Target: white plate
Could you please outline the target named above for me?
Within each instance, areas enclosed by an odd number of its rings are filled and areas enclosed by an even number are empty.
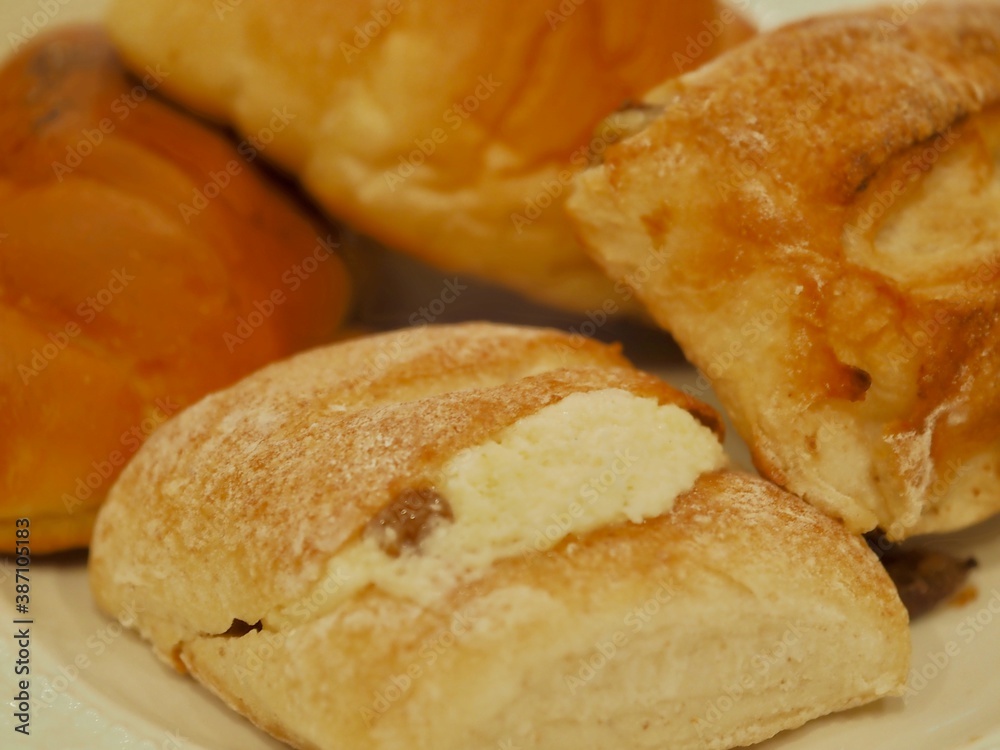
[[[219,750],[225,748],[256,750],[285,747],[253,727],[193,681],[177,675],[154,658],[148,647],[97,612],[88,591],[84,557],[80,555],[33,563],[31,570],[31,734],[27,738],[13,732],[17,687],[13,667],[16,657],[13,565],[9,559],[0,558],[0,686],[4,714],[0,720],[0,748],[24,747],[57,750]],[[957,553],[975,555],[981,564],[971,579],[981,594],[964,608],[945,607],[913,626],[914,653],[910,695],[822,719],[757,746],[763,750],[852,750],[869,747],[884,750],[1000,750],[1000,520],[934,542]],[[98,16],[104,0],[4,0],[0,10],[0,58],[11,52],[12,34]],[[753,0],[735,3],[747,8],[767,27],[813,12],[868,3],[863,0]],[[639,346],[639,361],[679,385],[694,385],[694,373],[674,358],[650,355]],[[741,463],[748,465],[746,447],[730,432],[728,447]],[[900,5],[919,5],[924,0],[904,0]]]

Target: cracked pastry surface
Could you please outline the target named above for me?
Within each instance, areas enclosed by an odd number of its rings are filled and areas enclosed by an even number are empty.
[[[1000,6],[995,2],[931,3],[909,16],[894,7],[806,21],[758,38],[702,69],[655,89],[646,99],[663,112],[642,131],[608,149],[601,164],[582,174],[568,203],[586,244],[612,277],[630,281],[656,320],[676,337],[690,359],[711,381],[763,474],[863,532],[880,525],[894,539],[964,527],[1000,511]]]
[[[906,614],[887,575],[863,541],[812,507],[763,480],[730,471],[718,439],[718,418],[709,408],[633,368],[615,349],[548,330],[471,324],[396,332],[319,349],[273,365],[186,410],[160,430],[126,469],[98,519],[90,565],[92,589],[105,612],[138,612],[134,624],[162,659],[189,672],[262,728],[299,748],[457,750],[492,748],[508,738],[522,748],[727,747],[760,740],[826,713],[898,693],[906,677],[909,645]],[[717,712],[716,702],[733,679],[746,682],[746,695],[731,711]]]

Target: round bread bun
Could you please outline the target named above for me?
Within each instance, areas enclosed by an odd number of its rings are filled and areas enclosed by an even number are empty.
[[[472,748],[726,748],[758,741],[823,714],[900,692],[906,678],[909,646],[907,616],[887,575],[860,537],[773,484],[728,470],[712,410],[630,366],[617,350],[553,331],[468,324],[394,332],[310,351],[269,367],[189,408],[158,431],[123,472],[99,515],[90,560],[91,587],[101,607],[141,633],[163,660],[191,674],[259,726],[298,748],[353,750],[468,750]]]
[[[97,508],[120,469],[150,432],[174,413],[209,392],[229,384],[266,363],[329,338],[346,310],[347,278],[331,230],[315,220],[237,152],[237,147],[216,131],[154,98],[159,73],[153,69],[137,80],[128,78],[103,32],[89,27],[59,31],[21,50],[0,73],[0,377],[0,523],[13,528],[13,518],[29,517],[33,552],[48,552],[87,545]],[[14,538],[7,534],[0,549],[11,552]]]
[[[631,293],[610,283],[578,245],[561,205],[573,175],[618,137],[611,128],[594,136],[594,128],[606,114],[667,78],[699,64],[752,33],[739,15],[714,0],[566,0],[559,2],[532,0],[385,0],[379,1],[251,0],[229,3],[194,0],[118,0],[110,5],[108,21],[113,37],[136,72],[157,65],[171,72],[162,89],[182,103],[234,126],[244,135],[261,141],[263,156],[298,176],[308,191],[332,214],[382,242],[439,267],[508,285],[540,300],[576,310],[631,307]]]

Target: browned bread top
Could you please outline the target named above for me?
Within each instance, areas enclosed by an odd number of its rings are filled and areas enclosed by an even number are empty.
[[[613,277],[630,281],[659,322],[673,332],[692,361],[710,377],[765,474],[862,531],[881,523],[894,538],[966,526],[1000,510],[1000,244],[1000,172],[1000,6],[993,1],[929,5],[908,16],[897,7],[809,20],[755,39],[705,68],[664,85],[648,96],[649,126],[608,150],[603,163],[582,176],[570,205],[588,245]]]

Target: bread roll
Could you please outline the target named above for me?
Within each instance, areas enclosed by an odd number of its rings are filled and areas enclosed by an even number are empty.
[[[348,750],[470,750],[474,748],[725,748],[755,742],[820,715],[900,692],[909,663],[907,617],[889,579],[863,541],[804,502],[768,483],[727,469],[712,410],[631,367],[615,350],[546,330],[470,324],[392,333],[311,351],[265,369],[193,406],[159,430],[123,472],[99,517],[90,559],[93,594],[105,612],[137,611],[136,627],[164,661],[190,673],[254,723],[296,747]]]
[[[957,2],[927,6],[908,16],[899,6],[808,21],[771,33],[656,91],[644,107],[661,113],[644,129],[608,150],[603,163],[581,176],[569,204],[586,243],[613,278],[627,280],[715,388],[763,474],[862,532],[879,525],[894,539],[961,528],[1000,511],[1000,135],[1000,3]]]
[[[237,147],[215,131],[154,98],[160,74],[154,67],[139,80],[128,79],[104,34],[95,28],[61,30],[20,51],[0,73],[0,482],[0,524],[13,529],[13,518],[29,516],[35,553],[87,545],[97,508],[121,467],[150,432],[179,409],[272,360],[329,338],[344,311],[347,299],[345,270],[335,254],[336,238],[237,153]],[[4,535],[0,550],[12,551],[14,536]]]
[[[107,20],[115,40],[136,71],[158,64],[171,71],[162,88],[178,101],[227,123],[263,144],[262,155],[297,175],[312,195],[333,214],[380,241],[452,272],[464,272],[511,286],[543,301],[577,310],[628,307],[630,296],[617,292],[582,251],[561,208],[572,174],[617,136],[611,129],[593,136],[594,127],[606,113],[666,78],[700,63],[751,33],[740,16],[713,0],[569,0],[559,1],[463,0],[248,0],[212,3],[201,0],[120,0],[112,2]]]

